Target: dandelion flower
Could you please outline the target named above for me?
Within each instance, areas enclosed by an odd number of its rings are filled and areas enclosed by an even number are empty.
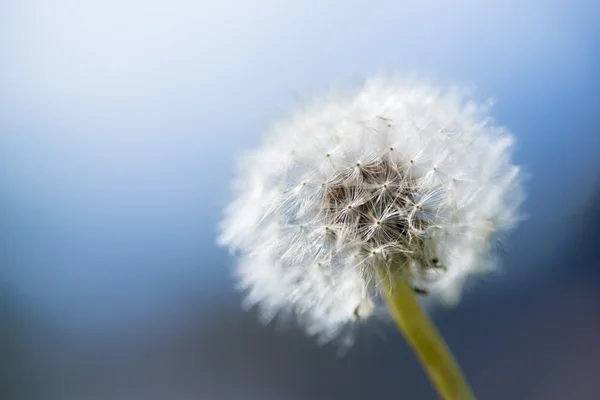
[[[280,314],[296,315],[308,333],[325,342],[347,334],[355,326],[382,312],[385,295],[396,276],[402,276],[412,289],[447,303],[457,302],[467,277],[490,271],[494,265],[494,238],[516,225],[521,197],[518,167],[511,164],[512,135],[505,129],[495,125],[489,115],[490,103],[476,104],[461,89],[442,89],[411,81],[386,77],[378,77],[367,81],[358,90],[333,94],[299,109],[287,118],[273,125],[260,148],[248,153],[241,162],[234,188],[234,199],[226,208],[219,241],[240,256],[237,271],[240,287],[247,292],[247,305],[258,305],[263,319],[269,320]]]

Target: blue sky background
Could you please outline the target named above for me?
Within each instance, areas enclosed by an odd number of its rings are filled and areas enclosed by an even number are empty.
[[[353,85],[378,72],[414,73],[440,83],[461,83],[476,87],[478,98],[495,98],[494,116],[517,135],[516,160],[530,176],[524,210],[530,217],[508,241],[503,274],[467,296],[458,310],[440,312],[440,328],[454,326],[457,338],[469,336],[456,323],[473,324],[486,310],[468,311],[491,295],[499,311],[515,290],[522,294],[559,274],[600,265],[587,228],[600,220],[595,208],[600,199],[600,7],[593,0],[520,2],[434,1],[241,1],[199,2],[22,0],[0,2],[0,298],[7,324],[4,342],[17,368],[6,362],[13,398],[148,398],[155,389],[157,398],[224,398],[280,396],[295,398],[339,398],[342,392],[324,390],[313,376],[328,376],[343,391],[347,375],[334,373],[308,374],[304,386],[285,386],[302,372],[282,367],[294,363],[313,370],[331,355],[296,335],[290,341],[254,324],[253,315],[240,313],[229,276],[234,260],[214,245],[220,210],[229,197],[229,183],[237,157],[248,146],[256,145],[270,121],[311,96],[340,85]],[[209,380],[200,378],[232,346],[217,340],[205,357],[182,345],[180,351],[207,362],[187,365],[183,356],[169,359],[177,372],[171,380],[155,387],[143,381],[161,382],[166,372],[133,365],[142,381],[128,385],[105,378],[114,365],[147,356],[163,365],[164,354],[138,348],[141,340],[151,348],[181,343],[180,336],[194,331],[199,342],[224,320],[234,324],[231,342],[246,343],[221,369],[249,364]],[[376,349],[365,353],[371,362],[338,361],[351,374],[364,368],[379,372],[377,365],[395,365],[394,347],[367,340]],[[284,348],[260,369],[261,351],[248,355],[241,350],[251,346],[267,353]],[[433,395],[425,381],[415,389],[421,399]],[[458,357],[469,359],[470,349],[456,341]],[[473,384],[484,393],[502,393],[485,383]],[[267,371],[263,377],[242,379],[250,370]],[[472,355],[471,372],[487,365]],[[409,357],[401,362],[415,374],[420,374]],[[199,384],[184,390],[181,375]],[[63,377],[75,371],[86,371],[65,383]],[[506,310],[506,325],[517,324]],[[239,383],[233,390],[220,378]],[[522,387],[536,388],[535,380]]]

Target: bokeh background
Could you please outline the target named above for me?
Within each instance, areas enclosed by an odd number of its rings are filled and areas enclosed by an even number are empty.
[[[457,308],[435,310],[435,318],[480,399],[600,399],[600,145],[600,6],[597,1],[356,1],[350,0],[256,1],[6,0],[0,2],[0,398],[8,400],[296,399],[435,398],[435,394],[406,344],[391,326],[366,329],[346,357],[338,357],[334,346],[318,347],[294,328],[262,327],[253,312],[242,312],[231,278],[234,260],[214,243],[220,210],[227,200],[235,160],[246,147],[257,144],[269,122],[315,94],[340,85],[352,85],[377,72],[412,72],[437,82],[474,85],[480,98],[495,98],[494,116],[517,135],[516,160],[531,177],[527,182],[526,221],[502,245],[503,271],[469,290]]]

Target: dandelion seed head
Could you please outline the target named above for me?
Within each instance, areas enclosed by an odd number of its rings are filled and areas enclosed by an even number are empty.
[[[489,115],[489,104],[477,105],[458,90],[444,90],[418,83],[379,77],[370,80],[354,92],[334,95],[306,106],[275,125],[266,136],[261,147],[247,154],[241,162],[234,188],[234,199],[225,210],[219,242],[240,255],[237,270],[239,285],[247,293],[246,304],[258,306],[265,322],[282,313],[296,315],[308,333],[325,342],[341,336],[378,313],[382,280],[398,272],[407,274],[415,287],[447,303],[458,302],[465,280],[470,276],[490,270],[494,266],[493,242],[498,235],[515,226],[522,197],[519,181],[519,168],[511,164],[512,135],[505,129],[494,125]]]

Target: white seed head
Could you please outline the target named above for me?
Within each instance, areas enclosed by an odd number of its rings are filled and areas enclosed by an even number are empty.
[[[247,305],[258,305],[263,319],[268,320],[282,313],[296,314],[309,333],[326,342],[347,332],[347,328],[370,318],[380,305],[381,283],[388,272],[407,274],[415,288],[447,302],[457,302],[466,277],[489,270],[493,265],[493,243],[496,236],[516,224],[521,197],[519,169],[510,163],[510,149],[514,138],[503,128],[494,126],[489,116],[489,104],[479,105],[467,100],[460,90],[442,90],[422,84],[390,78],[379,77],[369,80],[356,92],[333,95],[300,109],[271,129],[261,147],[247,154],[241,162],[234,189],[235,197],[225,210],[219,241],[241,256],[237,270],[241,289],[247,291]]]

